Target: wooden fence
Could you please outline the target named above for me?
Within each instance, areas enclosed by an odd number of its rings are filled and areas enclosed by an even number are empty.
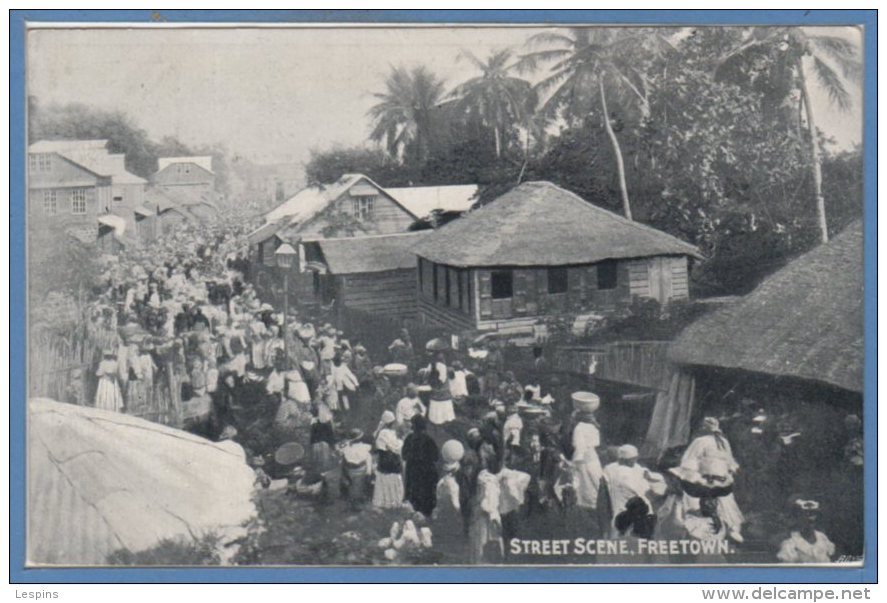
[[[28,397],[45,397],[64,402],[93,406],[98,382],[96,371],[104,349],[117,350],[119,339],[115,324],[99,325],[91,321],[84,315],[77,325],[64,334],[50,328],[36,327],[31,329],[28,342]],[[139,409],[137,415],[148,420],[168,425],[181,426],[181,402],[179,398],[180,381],[173,369],[172,362],[161,362],[155,377],[153,390],[148,407]]]
[[[558,369],[585,375],[589,374],[589,367],[594,364],[594,375],[602,379],[660,390],[667,389],[674,369],[667,359],[667,349],[670,342],[658,341],[632,341],[611,343],[598,346],[563,346],[555,348],[553,356],[553,363]]]

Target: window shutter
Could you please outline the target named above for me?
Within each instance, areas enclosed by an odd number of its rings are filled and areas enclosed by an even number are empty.
[[[527,276],[525,270],[514,270],[513,275],[514,280],[513,301],[513,311],[517,314],[525,314],[527,310],[526,299],[527,301]]]
[[[586,293],[589,297],[591,292],[597,289],[597,267],[593,265],[586,268]]]
[[[481,318],[488,318],[492,317],[492,294],[491,273],[487,270],[478,272],[480,307],[480,314]]]
[[[532,269],[524,271],[526,278],[526,310],[528,314],[533,315],[538,314],[538,303],[539,295],[536,275],[541,271]]]
[[[585,270],[581,268],[568,268],[568,281],[569,293],[571,302],[576,303],[584,300],[584,295],[585,291],[584,282]]]

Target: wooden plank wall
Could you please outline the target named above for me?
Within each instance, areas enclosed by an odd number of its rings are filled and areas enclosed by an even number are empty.
[[[339,287],[344,305],[350,308],[381,315],[404,318],[415,318],[417,310],[416,269],[403,269],[376,273],[347,275],[339,277],[340,281]]]
[[[453,332],[459,332],[473,329],[474,325],[471,317],[460,312],[441,306],[419,297],[418,304],[418,309],[421,317],[426,324],[441,326]]]

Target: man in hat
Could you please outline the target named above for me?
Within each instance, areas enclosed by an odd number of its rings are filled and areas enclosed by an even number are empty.
[[[617,449],[617,460],[605,466],[603,471],[608,490],[612,516],[614,519],[621,512],[626,510],[626,503],[634,497],[642,498],[649,508],[654,508],[650,500],[651,495],[661,496],[665,494],[666,484],[664,477],[660,474],[652,472],[638,464],[638,450],[634,445],[624,444]],[[613,523],[613,530],[612,536],[617,537]]]

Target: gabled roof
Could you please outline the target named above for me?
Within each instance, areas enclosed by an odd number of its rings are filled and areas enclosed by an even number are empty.
[[[38,153],[56,153],[65,154],[66,152],[77,151],[96,150],[105,151],[109,140],[42,140],[31,144],[29,147],[29,152]]]
[[[347,274],[379,272],[393,270],[415,268],[417,259],[412,250],[414,244],[433,231],[426,230],[413,232],[384,235],[323,239],[312,241],[304,241],[304,243],[316,243],[320,248],[325,259],[327,268],[330,274]]]
[[[483,266],[551,266],[593,263],[608,259],[676,255],[701,256],[694,246],[663,232],[625,218],[587,202],[578,196],[549,182],[526,182],[483,207],[476,209],[436,230],[417,244],[415,253],[434,262],[462,267]]]
[[[212,174],[212,156],[190,156],[186,157],[166,157],[158,159],[158,173],[170,165],[177,164],[192,163]]]
[[[450,185],[445,186],[408,187],[386,188],[386,191],[412,213],[420,218],[427,217],[433,210],[464,212],[469,210],[475,201],[478,190],[478,185]]]
[[[336,182],[330,185],[307,187],[265,214],[266,225],[275,224],[277,228],[274,232],[288,226],[308,223],[322,212],[332,203],[360,182],[365,181],[382,194],[390,198],[395,203],[415,218],[414,214],[383,188],[368,177],[359,173],[345,174]]]
[[[38,153],[56,153],[97,175],[111,178],[113,184],[146,184],[146,180],[127,171],[125,167],[125,154],[109,154],[107,150],[108,140],[51,140],[49,141],[39,141],[30,145],[29,152]]]
[[[863,233],[861,221],[856,221],[831,240],[794,260],[767,278],[751,293],[738,301],[702,317],[687,328],[670,346],[669,356],[675,363],[720,367],[824,382],[855,392],[862,392],[864,355],[863,306]]]
[[[280,230],[284,225],[285,220],[282,219],[276,222],[270,222],[263,224],[251,232],[247,236],[248,244],[254,245],[265,241]]]
[[[324,186],[314,186],[303,189],[276,207],[265,214],[265,220],[269,223],[278,221],[287,217],[287,223],[304,222],[311,218],[324,209],[332,202],[338,198],[365,176],[358,174],[345,174],[335,183]]]

